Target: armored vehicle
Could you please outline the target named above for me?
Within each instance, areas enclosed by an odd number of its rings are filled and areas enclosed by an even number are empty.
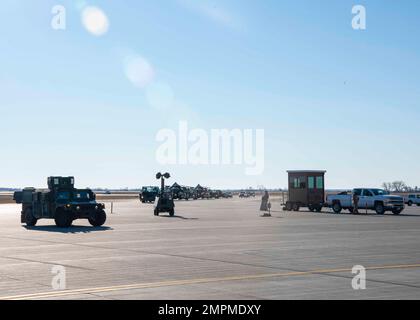
[[[170,188],[171,192],[172,190],[172,195],[174,200],[187,200],[187,201],[191,198],[193,198],[193,194],[190,189],[189,187],[178,185],[180,184],[174,183]]]
[[[223,197],[223,192],[220,190],[214,190],[212,191],[211,192],[212,198],[219,199]]]
[[[172,191],[172,196],[174,200],[179,199],[181,199],[183,195],[183,191],[181,186],[177,183],[174,183],[170,188],[171,193]]]
[[[198,195],[196,189],[193,187],[188,187],[189,193],[193,200],[197,200],[198,199]]]
[[[206,189],[200,185],[197,185],[194,190],[195,190],[195,194],[198,200],[198,198],[204,199],[205,197],[205,195]]]
[[[151,203],[155,202],[155,200],[159,193],[159,187],[156,187],[150,186],[148,187],[143,187],[141,192],[139,195],[140,201],[143,203],[149,202]]]
[[[25,223],[28,226],[35,226],[39,219],[54,219],[57,226],[63,228],[71,227],[73,221],[77,219],[87,219],[92,226],[102,226],[106,220],[105,205],[101,203],[96,203],[96,195],[89,189],[78,189],[74,188],[74,177],[48,177],[48,189],[44,189],[26,188],[21,191],[15,192],[13,198],[18,204],[22,204],[21,219],[21,223]]]
[[[194,198],[193,192],[192,192],[191,188],[184,186],[182,188],[182,198],[180,199],[184,199],[188,201],[189,199]]]
[[[232,192],[223,192],[222,197],[225,198],[233,198],[233,196]]]

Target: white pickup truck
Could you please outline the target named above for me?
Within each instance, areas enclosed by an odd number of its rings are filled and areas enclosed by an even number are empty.
[[[404,209],[404,201],[403,197],[395,195],[391,195],[386,191],[381,189],[367,188],[359,188],[354,190],[351,192],[344,192],[334,195],[327,195],[326,203],[336,213],[340,213],[343,209],[347,209],[352,213],[354,209],[353,200],[353,194],[358,195],[359,199],[358,207],[359,211],[364,209],[375,210],[377,214],[383,215],[387,210],[396,215],[400,214]]]
[[[418,194],[409,194],[408,196],[404,198],[404,202],[409,206],[415,205],[420,206],[420,195]]]

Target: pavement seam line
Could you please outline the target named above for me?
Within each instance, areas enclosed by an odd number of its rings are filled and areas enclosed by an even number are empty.
[[[350,272],[353,270],[346,268],[338,268],[336,269],[323,269],[308,271],[303,271],[289,272],[266,274],[237,276],[213,278],[209,278],[178,280],[137,284],[103,287],[79,289],[60,291],[29,294],[10,296],[0,297],[0,300],[14,300],[37,299],[51,298],[58,297],[81,294],[104,293],[104,292],[121,291],[132,289],[142,289],[155,288],[169,286],[185,285],[231,281],[251,280],[256,279],[281,277],[294,276],[301,276],[319,274],[337,273],[346,272]],[[410,264],[406,265],[396,265],[382,266],[366,267],[366,270],[383,270],[420,268],[420,264]]]

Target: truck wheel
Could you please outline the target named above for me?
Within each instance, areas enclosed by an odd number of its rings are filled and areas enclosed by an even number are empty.
[[[409,200],[407,204],[409,205],[407,206],[412,206],[413,204],[414,203],[410,200],[410,202]]]
[[[311,205],[308,206],[309,211],[314,212],[315,211],[315,207]]]
[[[293,211],[297,212],[301,209],[300,208],[298,203],[294,203],[293,206]]]
[[[375,210],[378,215],[383,215],[385,213],[385,209],[383,204],[381,203],[377,203],[375,206]]]
[[[353,214],[354,210],[354,208],[348,208],[348,209],[351,214]]]
[[[94,218],[89,218],[88,220],[91,225],[95,227],[99,227],[103,225],[106,221],[106,212],[103,210],[100,211],[95,213]]]
[[[62,228],[69,228],[72,224],[73,220],[72,217],[63,210],[61,209],[59,209],[55,214],[55,215],[54,219],[57,226],[57,227]]]
[[[342,209],[342,207],[340,203],[338,202],[337,202],[333,204],[332,208],[334,212],[334,213],[339,214],[341,213]]]
[[[172,218],[175,214],[175,213],[174,209],[171,209],[169,212],[169,214]]]
[[[322,207],[323,206],[319,205],[315,207],[315,211],[319,213],[322,211]]]
[[[27,226],[32,227],[36,225],[37,221],[37,220],[33,215],[32,210],[31,208],[27,208],[25,211],[25,222]]]
[[[292,204],[289,202],[287,202],[286,205],[285,209],[286,207],[286,211],[291,211],[292,209]]]
[[[159,216],[159,211],[156,207],[156,209],[154,209],[154,214],[155,216]]]
[[[402,209],[393,209],[392,211],[394,215],[398,215],[404,210]]]

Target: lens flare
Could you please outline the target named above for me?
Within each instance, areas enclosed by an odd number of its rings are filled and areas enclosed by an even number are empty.
[[[146,96],[147,100],[152,107],[158,110],[167,110],[173,108],[175,100],[175,95],[172,88],[168,84],[164,83],[161,83],[153,83],[146,88]]]
[[[108,32],[109,28],[109,21],[107,16],[100,8],[90,6],[83,9],[82,14],[82,22],[86,30],[90,33],[96,36],[100,36],[104,35]]]
[[[132,84],[138,87],[143,89],[153,81],[155,76],[155,72],[151,64],[144,58],[140,56],[133,56],[125,59],[124,64],[124,71],[126,76]]]

